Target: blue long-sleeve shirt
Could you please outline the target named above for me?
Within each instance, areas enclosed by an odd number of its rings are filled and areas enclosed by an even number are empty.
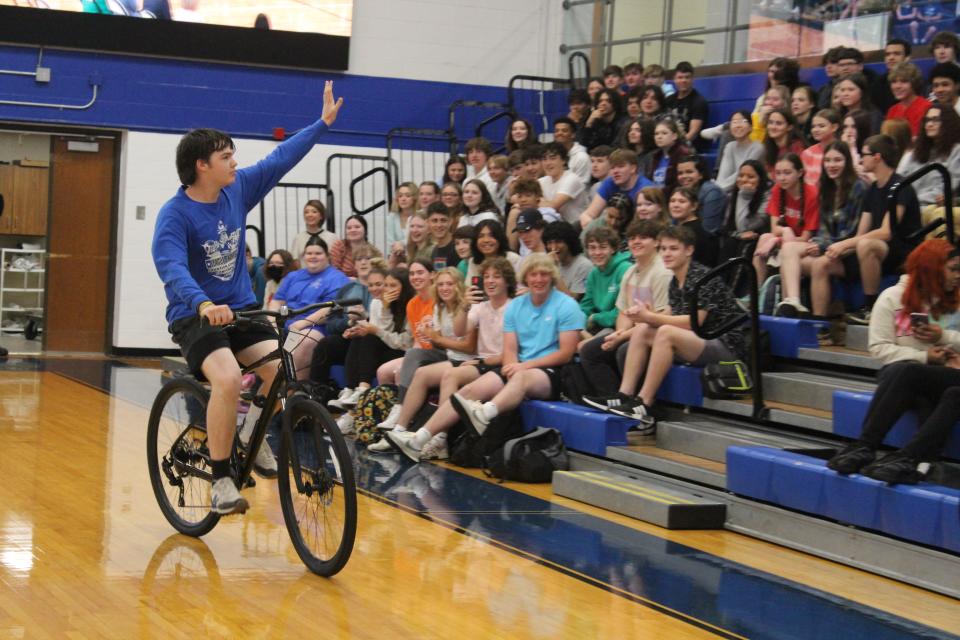
[[[254,208],[289,170],[293,168],[312,148],[329,127],[319,119],[279,146],[265,158],[254,165],[237,171],[235,182],[222,189],[216,203],[203,203],[192,200],[181,186],[177,194],[163,205],[158,216],[152,246],[152,255],[168,301],[166,317],[168,323],[196,314],[198,305],[207,300],[239,309],[255,305],[256,301],[245,262],[245,228],[247,212]]]

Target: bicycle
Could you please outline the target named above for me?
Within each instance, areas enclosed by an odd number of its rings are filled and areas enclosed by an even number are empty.
[[[325,307],[337,312],[362,303],[358,299],[317,303],[300,309],[260,310],[236,312],[234,321],[238,326],[261,317],[271,317],[276,325],[278,349],[241,370],[244,374],[279,358],[280,368],[267,395],[254,397],[254,403],[263,408],[246,447],[235,434],[231,465],[237,488],[255,485],[251,477],[255,456],[249,455],[263,445],[274,408],[279,403],[282,415],[277,462],[281,509],[287,529],[299,557],[314,574],[331,577],[344,567],[353,549],[357,523],[356,487],[352,459],[343,437],[331,415],[297,381],[291,352],[284,348],[286,319]],[[179,377],[165,383],[154,401],[147,428],[147,451],[151,485],[163,515],[178,532],[194,537],[204,536],[218,523],[220,516],[210,510],[210,488],[213,480],[206,440],[206,408],[209,390],[193,377]]]

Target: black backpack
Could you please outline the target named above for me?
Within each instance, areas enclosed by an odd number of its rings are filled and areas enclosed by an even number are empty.
[[[486,475],[502,480],[510,480],[533,483],[550,482],[554,470],[567,470],[569,466],[569,457],[560,432],[555,429],[540,427],[528,434],[509,440],[485,459],[483,470]]]
[[[522,417],[518,409],[494,417],[481,437],[472,430],[468,429],[459,422],[451,429],[448,436],[449,448],[449,462],[460,467],[471,468],[482,468],[487,457],[509,440],[523,434],[523,426]]]
[[[706,397],[714,399],[734,399],[752,392],[753,382],[747,365],[742,360],[735,360],[706,364],[701,373],[701,380],[703,392]]]
[[[570,402],[578,404],[584,404],[582,400],[584,395],[593,395],[595,390],[592,384],[587,377],[584,370],[579,362],[571,362],[561,367],[559,371],[559,375],[561,391],[563,398]]]

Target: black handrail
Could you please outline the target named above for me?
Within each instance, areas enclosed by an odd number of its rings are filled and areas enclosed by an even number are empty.
[[[282,182],[274,185],[274,190],[283,188],[288,189],[314,189],[322,192],[326,191],[326,203],[327,215],[325,219],[325,224],[330,231],[334,231],[333,223],[334,201],[334,196],[328,185],[324,184],[300,183],[294,183]],[[259,227],[249,224],[245,227],[256,231],[258,236],[258,243],[259,255],[265,257],[266,255],[265,235],[266,221],[266,197],[259,204]]]
[[[511,110],[506,110],[495,114],[481,121],[477,126],[475,130],[475,135],[478,137],[483,137],[483,130],[491,124],[503,118],[510,118],[511,121],[517,117],[517,113]],[[502,145],[494,150],[495,153],[501,153],[506,149]]]
[[[512,108],[515,107],[514,92],[514,86],[515,82],[524,80],[529,81],[549,82],[555,84],[573,86],[573,78],[557,78],[529,75],[519,74],[511,77],[508,83],[507,94],[508,97],[507,102]]]
[[[944,210],[945,218],[939,218],[911,234],[905,239],[910,240],[922,239],[928,233],[936,229],[942,224],[946,225],[945,230],[946,238],[951,244],[955,244],[953,221],[953,192],[951,176],[948,169],[941,163],[930,163],[906,177],[892,186],[887,197],[887,207],[890,219],[891,234],[895,236],[899,234],[899,221],[896,214],[897,198],[903,188],[910,185],[929,173],[935,171],[939,173],[943,182]]]
[[[393,163],[394,138],[399,137],[403,137],[422,140],[432,140],[445,139],[447,142],[449,153],[454,156],[457,152],[456,141],[453,131],[447,130],[415,128],[394,127],[387,132],[386,139],[387,156]],[[396,179],[399,181],[399,171]]]
[[[581,51],[577,51],[570,55],[568,59],[568,70],[570,83],[572,88],[577,88],[577,78],[574,69],[574,59],[583,59],[585,72],[583,78],[584,84],[584,88],[590,77],[590,61],[587,55]]]
[[[350,206],[355,215],[365,215],[375,210],[384,205],[389,206],[392,201],[393,193],[392,177],[390,171],[384,167],[375,167],[352,179],[349,184]],[[386,178],[386,199],[380,201],[373,205],[362,210],[358,209],[356,205],[355,189],[356,185],[371,176],[378,173],[383,173]]]
[[[506,103],[465,100],[457,100],[450,104],[448,111],[448,130],[454,141],[453,146],[454,151],[458,150],[456,137],[455,116],[455,111],[461,107],[472,107],[494,109],[515,113],[511,104]]]
[[[257,237],[258,256],[262,257],[266,257],[265,248],[265,240],[263,230],[255,225],[247,224],[245,227],[245,231],[254,231]]]
[[[734,257],[715,267],[693,284],[691,291],[690,308],[690,318],[691,328],[697,336],[705,340],[715,339],[743,323],[744,317],[736,318],[707,333],[700,324],[698,315],[699,307],[699,291],[704,284],[726,270],[743,265],[748,275],[750,304],[749,317],[751,336],[750,364],[753,381],[752,395],[753,403],[753,418],[758,419],[766,419],[768,412],[764,404],[762,384],[762,373],[760,359],[760,330],[757,275],[751,259],[743,256]]]

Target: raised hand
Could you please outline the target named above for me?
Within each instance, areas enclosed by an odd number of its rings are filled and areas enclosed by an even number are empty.
[[[321,119],[329,126],[333,124],[343,103],[343,98],[334,99],[333,90],[333,81],[326,81],[323,96],[323,103]]]

